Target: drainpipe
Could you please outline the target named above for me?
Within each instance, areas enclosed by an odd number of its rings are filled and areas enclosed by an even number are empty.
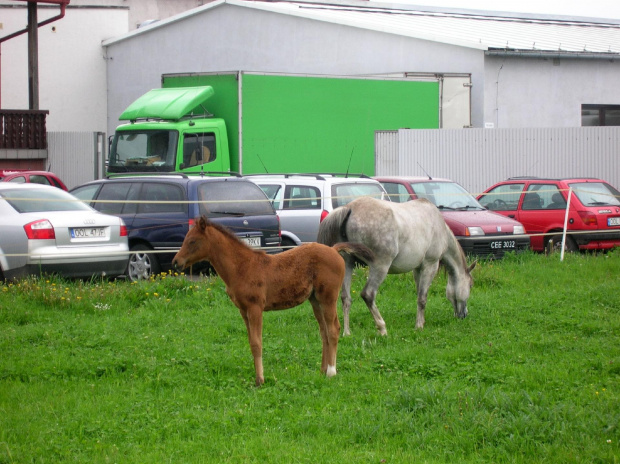
[[[39,110],[38,73],[38,38],[37,29],[54,21],[61,19],[65,16],[66,7],[70,2],[70,0],[17,0],[19,1],[28,1],[28,27],[8,35],[0,38],[0,76],[1,74],[1,43],[27,32],[29,38],[28,42],[29,64],[29,105],[31,110]],[[58,4],[60,8],[60,14],[38,23],[37,18],[37,3],[45,3]],[[0,109],[1,107],[1,89],[0,87]]]

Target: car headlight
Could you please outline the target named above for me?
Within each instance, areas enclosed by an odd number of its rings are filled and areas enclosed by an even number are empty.
[[[516,235],[521,235],[525,234],[525,230],[523,226],[521,225],[517,225],[519,226],[514,226],[514,232],[512,232]]]
[[[466,230],[466,235],[471,236],[481,236],[485,235],[485,234],[481,227],[467,227]]]

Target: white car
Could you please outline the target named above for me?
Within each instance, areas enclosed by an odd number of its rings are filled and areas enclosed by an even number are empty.
[[[72,195],[55,187],[33,184],[0,183],[0,275],[0,279],[13,280],[32,275],[55,274],[69,278],[88,278],[94,276],[116,277],[124,273],[128,263],[128,249],[127,230],[121,218],[100,213],[80,201]]]
[[[387,193],[379,182],[369,177],[356,175],[341,176],[330,174],[262,174],[246,176],[261,187],[273,204],[275,210],[281,220],[282,247],[296,246],[303,243],[316,242],[320,223],[334,209],[362,196],[368,196],[389,201]]]

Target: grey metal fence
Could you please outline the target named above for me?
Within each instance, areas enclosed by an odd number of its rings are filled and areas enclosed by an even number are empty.
[[[546,177],[600,177],[620,189],[620,127],[581,127],[577,128],[481,129],[432,129],[426,130],[404,129],[397,131],[377,131],[375,135],[375,170],[377,175],[430,176],[449,178],[461,184],[473,194],[479,193],[493,184],[509,177],[528,175]]]

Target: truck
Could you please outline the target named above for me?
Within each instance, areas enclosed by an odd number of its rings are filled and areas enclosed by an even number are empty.
[[[126,122],[117,128],[109,150],[107,173],[161,172],[258,174],[263,173],[360,173],[374,176],[375,166],[374,141],[375,131],[405,128],[433,129],[440,126],[440,81],[433,77],[413,79],[408,77],[295,75],[236,71],[223,73],[163,74],[161,88],[151,90],[129,105],[119,119]]]

